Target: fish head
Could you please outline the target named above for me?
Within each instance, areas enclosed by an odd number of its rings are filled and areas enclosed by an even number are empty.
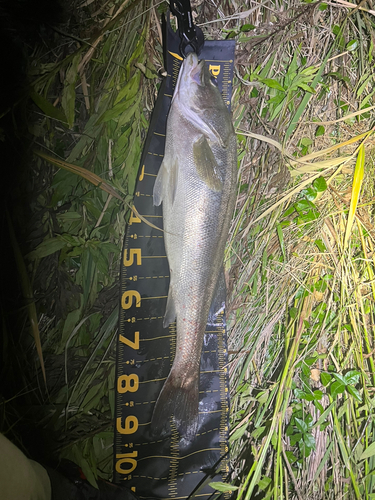
[[[220,92],[216,80],[210,72],[208,66],[204,60],[198,60],[198,56],[192,52],[186,58],[183,62],[179,74],[172,102],[172,109],[177,108],[182,116],[212,143],[220,144],[221,147],[226,148],[231,138],[234,137],[234,132],[230,114]]]
[[[191,51],[183,62],[179,75],[173,99],[183,100],[185,104],[188,103],[189,107],[199,110],[203,110],[208,108],[217,107],[219,102],[224,104],[216,80],[211,74],[204,60],[198,60],[197,54]]]

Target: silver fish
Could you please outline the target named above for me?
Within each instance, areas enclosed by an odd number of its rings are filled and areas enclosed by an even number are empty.
[[[191,437],[196,433],[198,423],[199,383],[199,371],[203,340],[208,316],[221,306],[220,297],[216,297],[218,289],[225,288],[223,267],[224,251],[236,197],[237,171],[237,153],[236,138],[230,114],[204,60],[199,61],[196,53],[190,53],[184,61],[179,74],[168,117],[164,158],[154,185],[153,200],[156,207],[162,203],[165,245],[170,271],[170,284],[163,327],[166,327],[177,318],[177,342],[175,359],[168,377],[156,402],[152,419],[152,430],[154,434],[163,433],[173,414],[175,423],[181,434]]]

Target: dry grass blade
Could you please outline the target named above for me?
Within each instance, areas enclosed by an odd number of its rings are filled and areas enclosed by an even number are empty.
[[[100,177],[94,173],[89,171],[85,168],[68,163],[62,160],[57,159],[43,153],[39,151],[34,151],[34,153],[42,158],[55,165],[68,171],[78,175],[85,179],[91,183],[95,186],[98,187],[110,195],[121,201],[123,203],[132,211],[135,216],[140,219],[144,222],[149,226],[159,231],[164,232],[163,230],[150,222],[138,212],[136,208],[128,203],[106,182]]]
[[[267,143],[272,145],[277,148],[280,152],[283,152],[284,150],[283,146],[277,141],[273,139],[260,134],[253,133],[240,130],[237,130],[237,133],[239,133],[245,136],[253,138]]]
[[[320,122],[307,121],[306,124],[311,124],[328,125],[336,124],[344,121],[349,120],[358,116],[360,116],[371,111],[375,108],[375,106],[370,106],[372,107],[365,108],[349,114],[343,117],[339,118],[335,120],[327,121],[318,121]]]
[[[94,173],[82,167],[80,167],[52,157],[42,152],[34,150],[35,154],[49,162],[57,166],[80,176],[101,189],[114,197],[119,200],[123,202],[123,200],[113,188],[100,177]]]
[[[304,163],[317,158],[326,156],[332,153],[345,147],[353,144],[363,139],[365,140],[373,133],[373,129],[353,137],[345,141],[336,144],[330,147],[304,156],[300,158],[294,160],[296,165],[300,162]]]
[[[335,5],[340,6],[340,5],[345,7],[348,8],[361,10],[365,12],[367,12],[373,15],[375,15],[375,10],[366,9],[360,5],[357,5],[350,2],[348,2],[345,0],[337,0],[334,2],[329,2],[329,4],[335,6]],[[361,4],[363,3],[362,1]]]

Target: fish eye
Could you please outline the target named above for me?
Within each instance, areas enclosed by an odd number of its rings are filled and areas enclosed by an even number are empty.
[[[218,85],[218,83],[216,78],[212,75],[211,74],[210,80],[211,84],[215,86],[216,88]]]

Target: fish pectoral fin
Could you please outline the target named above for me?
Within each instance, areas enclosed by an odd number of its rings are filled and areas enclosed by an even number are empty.
[[[164,318],[163,323],[163,327],[165,328],[167,327],[176,320],[176,309],[174,300],[173,295],[173,287],[174,286],[170,285],[168,295],[166,309]]]
[[[161,165],[157,176],[155,182],[153,192],[153,202],[154,206],[159,206],[168,194],[171,198],[171,203],[173,204],[175,197],[177,189],[178,175],[178,161],[176,157],[172,162],[167,162],[165,158]]]
[[[163,200],[163,188],[165,181],[166,173],[166,169],[163,161],[160,167],[158,174],[156,178],[153,190],[153,202],[154,206],[160,206]]]
[[[208,143],[207,138],[203,135],[193,143],[193,154],[195,166],[199,177],[212,190],[218,192],[222,191],[223,187],[223,184],[218,165],[211,148]]]

